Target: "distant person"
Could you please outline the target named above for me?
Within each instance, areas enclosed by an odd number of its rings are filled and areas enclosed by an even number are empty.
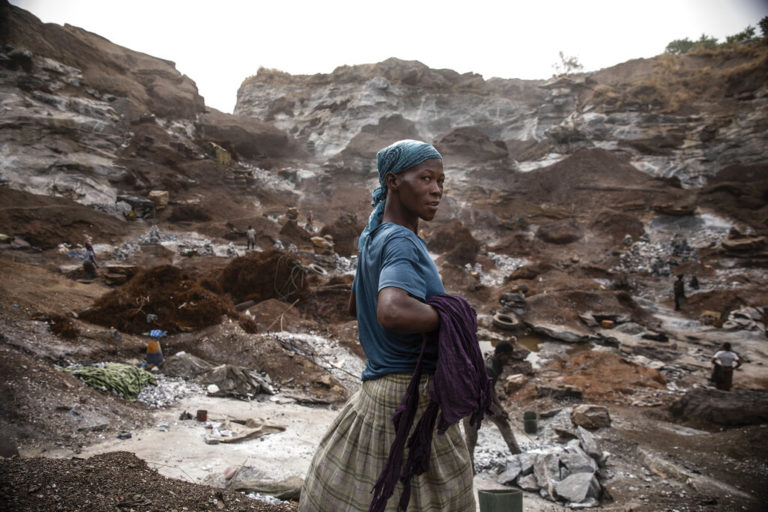
[[[314,228],[313,227],[313,223],[314,217],[312,211],[309,211],[307,215],[307,219],[306,228],[307,231],[312,232]]]
[[[693,290],[698,290],[699,288],[699,282],[696,276],[694,276],[690,279],[689,283],[689,287]]]
[[[251,250],[255,249],[256,230],[254,229],[252,225],[249,225],[247,231],[246,230],[247,240],[247,250]]]
[[[713,371],[710,379],[718,389],[728,391],[732,388],[733,370],[741,366],[741,361],[737,354],[731,350],[731,344],[727,342],[722,345],[721,349],[711,358],[714,365]]]
[[[685,299],[685,290],[684,275],[679,273],[673,287],[675,307],[675,311],[680,311],[681,306]]]
[[[497,345],[493,354],[486,359],[486,371],[491,380],[492,399],[491,408],[494,415],[488,417],[497,427],[512,454],[519,454],[521,451],[510,426],[508,415],[501,404],[495,391],[495,386],[505,367],[511,360],[514,349],[513,345],[505,340]],[[469,418],[464,418],[463,423],[468,448],[474,469],[474,452],[477,441],[479,427],[471,425]]]
[[[83,268],[88,278],[94,278],[98,276],[97,269],[96,271],[97,265],[95,256],[95,252],[90,240],[85,241],[85,252],[86,250],[85,258],[83,264]]]

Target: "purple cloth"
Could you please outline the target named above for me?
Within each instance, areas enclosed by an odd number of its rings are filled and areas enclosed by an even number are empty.
[[[368,512],[382,512],[394,491],[399,476],[403,484],[403,489],[398,508],[405,512],[410,498],[410,481],[412,476],[424,473],[428,469],[433,431],[436,423],[439,434],[443,434],[451,425],[468,416],[472,425],[479,426],[485,413],[491,414],[492,391],[476,335],[477,329],[476,312],[466,300],[459,296],[440,294],[427,299],[427,303],[436,309],[440,317],[440,330],[425,335],[421,353],[405,396],[393,415],[396,433],[387,461],[373,489],[374,496]],[[430,401],[408,442],[409,457],[401,471],[403,452],[408,432],[414,420],[418,407],[418,386],[422,372],[422,362],[425,346],[429,343],[438,343],[438,360],[430,395]]]

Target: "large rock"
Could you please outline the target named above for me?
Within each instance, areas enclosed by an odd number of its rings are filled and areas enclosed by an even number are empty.
[[[610,413],[606,407],[588,404],[575,406],[571,414],[571,420],[575,425],[583,427],[590,430],[607,427],[611,425]]]
[[[696,421],[728,426],[736,426],[755,425],[768,422],[768,393],[761,391],[737,390],[730,392],[706,388],[697,388],[688,392],[670,407],[671,415],[686,421]]]
[[[596,477],[590,472],[573,473],[556,484],[554,488],[555,497],[563,500],[569,503],[582,503],[591,499],[595,501],[599,499],[601,487]]]

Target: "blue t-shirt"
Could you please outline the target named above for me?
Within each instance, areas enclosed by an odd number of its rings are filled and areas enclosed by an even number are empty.
[[[353,288],[355,292],[359,335],[367,360],[361,380],[371,380],[396,372],[412,372],[417,362],[423,340],[422,334],[400,334],[383,328],[377,321],[378,292],[385,287],[401,288],[419,300],[424,301],[434,295],[446,293],[437,269],[428,253],[425,242],[410,230],[397,224],[386,222],[377,227],[371,234],[364,251],[360,254]],[[437,345],[430,345],[426,347],[423,369],[425,373],[434,373],[437,359]]]

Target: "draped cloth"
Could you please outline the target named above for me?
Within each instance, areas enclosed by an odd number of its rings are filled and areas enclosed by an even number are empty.
[[[479,427],[485,413],[491,414],[492,390],[477,339],[477,321],[476,312],[466,300],[459,296],[440,294],[427,299],[427,303],[436,309],[440,317],[440,327],[436,332],[425,335],[420,356],[405,395],[393,416],[396,435],[386,462],[373,490],[374,496],[368,512],[382,512],[393,493],[399,477],[403,487],[398,508],[404,512],[410,499],[411,477],[427,472],[435,424],[439,435],[443,435],[449,427],[465,417],[470,417],[471,424]],[[427,343],[438,343],[438,360],[428,405],[411,435],[407,438],[415,417],[418,406],[418,387],[421,376],[424,348]],[[403,453],[407,440],[409,455],[403,467]]]
[[[385,177],[387,173],[399,174],[429,159],[442,159],[441,154],[430,144],[424,142],[408,139],[404,139],[384,148],[377,153],[377,169],[379,177],[379,185],[372,193],[372,199],[371,206],[375,207],[370,215],[368,224],[363,231],[359,239],[358,248],[361,253],[372,231],[381,224],[387,192]]]

